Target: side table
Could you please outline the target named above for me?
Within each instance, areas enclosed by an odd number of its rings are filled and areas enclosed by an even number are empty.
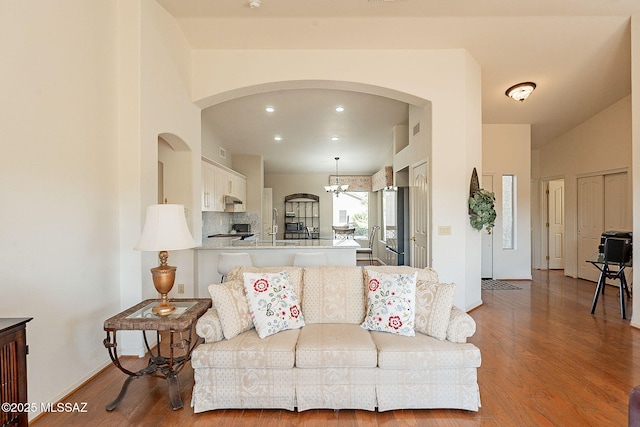
[[[107,411],[111,411],[116,408],[124,397],[131,381],[147,375],[167,379],[169,399],[174,410],[179,409],[183,407],[177,374],[190,359],[192,350],[199,344],[200,339],[195,332],[195,326],[197,319],[205,313],[212,305],[210,299],[172,299],[171,302],[176,306],[176,310],[168,316],[158,316],[152,313],[153,306],[157,304],[159,300],[153,299],[146,300],[110,318],[103,323],[106,336],[103,342],[114,365],[128,376],[123,385],[119,394],[115,400],[106,406]],[[136,372],[130,371],[123,367],[118,357],[116,336],[118,330],[142,330],[145,345],[149,354],[148,366]],[[160,332],[167,332],[169,336],[169,354],[164,356],[161,354]],[[147,339],[146,331],[156,331],[157,345],[154,351],[150,346]],[[179,348],[185,354],[174,355]]]

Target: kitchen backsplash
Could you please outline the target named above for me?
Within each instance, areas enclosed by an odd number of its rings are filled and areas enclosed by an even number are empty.
[[[202,231],[202,239],[204,244],[209,235],[229,233],[233,224],[240,223],[246,223],[251,225],[251,231],[254,233],[260,233],[260,217],[259,213],[249,212],[227,213],[223,212],[202,212],[202,219],[203,224]]]

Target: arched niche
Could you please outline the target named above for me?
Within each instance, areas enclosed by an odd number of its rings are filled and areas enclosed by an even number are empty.
[[[158,203],[163,203],[166,199],[168,203],[182,204],[186,207],[192,206],[193,191],[192,170],[192,155],[191,150],[187,143],[176,135],[169,133],[162,133],[158,135]],[[186,218],[190,219],[189,214]]]

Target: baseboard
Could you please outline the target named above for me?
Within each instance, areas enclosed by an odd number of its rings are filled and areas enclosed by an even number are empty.
[[[68,399],[75,391],[91,381],[99,374],[110,366],[112,366],[112,362],[109,357],[101,361],[97,366],[79,379],[66,387],[58,393],[45,401],[54,403],[65,402],[70,402]],[[36,420],[44,414],[46,414],[42,412],[29,413],[29,421],[30,423]],[[71,402],[72,403],[76,403],[80,404],[80,402]]]

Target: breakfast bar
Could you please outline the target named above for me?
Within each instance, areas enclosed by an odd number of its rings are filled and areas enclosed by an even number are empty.
[[[356,266],[356,250],[361,247],[354,239],[336,240],[328,239],[268,240],[245,240],[229,238],[230,239],[216,239],[197,249],[196,266],[197,275],[196,292],[197,297],[205,297],[209,295],[207,288],[209,284],[221,282],[221,276],[218,272],[218,258],[221,253],[248,253],[251,258],[252,265],[256,267],[275,266],[292,266],[296,255],[301,253],[314,254],[322,254],[327,265]]]

